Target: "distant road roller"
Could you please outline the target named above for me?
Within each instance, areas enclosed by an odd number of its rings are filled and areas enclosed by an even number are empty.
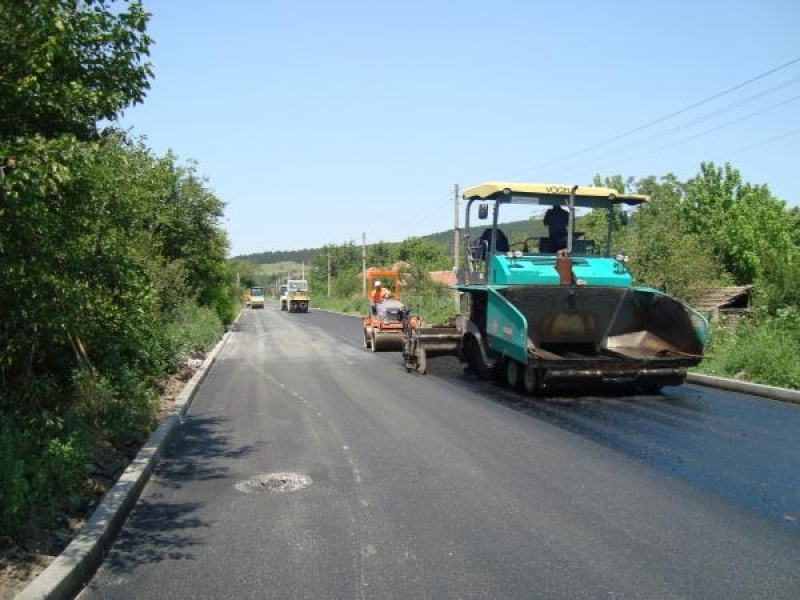
[[[425,373],[430,356],[448,354],[456,356],[473,372],[484,377],[496,377],[531,394],[560,387],[622,385],[653,393],[665,385],[683,384],[688,368],[701,362],[708,337],[708,322],[702,314],[657,289],[634,286],[625,256],[611,256],[612,224],[622,213],[622,207],[635,207],[649,201],[647,196],[622,194],[612,188],[501,182],[491,182],[465,190],[465,231],[469,232],[471,210],[477,205],[479,219],[493,218],[478,241],[465,236],[465,264],[458,269],[456,289],[460,296],[461,310],[444,325],[424,327],[421,319],[406,325],[402,356],[407,370]],[[499,212],[517,204],[547,210],[543,218],[546,226],[550,217],[550,235],[531,239],[507,246],[499,222]],[[606,215],[607,230],[602,240],[579,239],[585,234],[575,231],[576,208]]]
[[[265,304],[265,298],[264,291],[263,287],[258,286],[254,286],[249,288],[249,292],[247,296],[246,295],[248,305],[254,309],[258,308],[263,309]]]

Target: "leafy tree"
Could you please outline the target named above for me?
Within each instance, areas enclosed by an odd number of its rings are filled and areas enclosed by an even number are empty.
[[[727,281],[727,276],[721,263],[701,237],[693,233],[685,222],[681,208],[686,186],[671,173],[659,178],[652,176],[637,180],[618,175],[602,178],[596,175],[593,184],[601,186],[611,187],[625,193],[636,193],[648,195],[651,201],[630,212],[627,219],[622,219],[622,211],[617,206],[612,214],[612,253],[623,253],[629,255],[631,272],[639,283],[660,289],[691,303],[711,287]],[[606,239],[608,213],[604,210],[591,212],[581,220],[580,227],[589,239]]]
[[[619,174],[611,176],[602,177],[598,174],[595,174],[592,185],[600,187],[605,187],[617,190],[621,194],[632,192],[635,188],[635,178],[629,176],[626,178]]]
[[[605,244],[607,236],[609,213],[606,209],[594,209],[580,219],[580,229],[584,234],[584,239],[594,240]],[[628,193],[633,190],[634,178],[630,177],[624,178],[620,175],[601,177],[598,173],[593,180],[593,186],[606,187],[617,190],[621,194]],[[612,221],[612,249],[619,249],[625,246],[623,210],[620,206],[614,206],[610,214]]]
[[[173,156],[157,159],[141,144],[109,130],[97,141],[96,124],[99,119],[112,119],[123,107],[142,100],[151,68],[141,62],[151,41],[144,33],[146,18],[139,2],[131,2],[126,10],[116,10],[105,0],[0,0],[0,50],[5,58],[0,63],[0,217],[0,436],[0,472],[12,474],[0,492],[0,529],[21,534],[31,511],[54,512],[74,498],[90,462],[87,449],[90,435],[125,446],[149,431],[156,410],[154,380],[175,364],[183,351],[203,347],[220,334],[220,320],[231,318],[238,293],[234,267],[225,263],[227,240],[218,223],[224,206],[196,175],[195,166],[177,167]],[[175,327],[178,311],[193,315]],[[194,298],[215,310],[195,306]]]
[[[439,270],[446,269],[451,266],[452,260],[449,255],[447,247],[442,245],[436,244],[420,237],[412,237],[404,240],[397,245],[395,255],[398,261],[406,262],[427,270]]]
[[[166,170],[168,187],[157,199],[158,206],[154,228],[154,232],[160,241],[162,255],[166,261],[182,260],[186,265],[188,285],[202,306],[215,306],[219,301],[219,294],[225,295],[224,289],[235,279],[235,272],[227,272],[226,257],[228,245],[227,237],[220,225],[224,212],[224,203],[215,196],[198,176],[195,163],[185,167],[176,167],[174,157],[169,155],[157,166]]]
[[[793,207],[786,213],[787,221],[787,226],[790,232],[792,244],[795,248],[800,248],[800,207]]]
[[[130,364],[148,371],[156,366],[159,354],[152,349],[159,321],[158,305],[149,276],[154,270],[154,237],[143,225],[151,211],[137,188],[137,161],[143,158],[115,144],[85,144],[65,136],[51,141],[34,138],[16,147],[21,159],[13,174],[0,180],[3,210],[0,214],[0,277],[5,283],[0,289],[0,303],[4,308],[4,329],[0,337],[0,371],[8,390],[36,375],[47,374],[64,383],[73,367],[99,369],[106,365]]]
[[[776,314],[783,309],[792,307],[800,313],[800,250],[794,248],[786,260],[781,260],[775,255],[766,256],[761,263],[763,268],[756,281],[756,303],[765,308],[768,314]]]
[[[686,193],[686,185],[682,182],[671,172],[657,179],[655,176],[649,176],[637,181],[633,189],[635,193],[646,195],[663,207],[676,207],[680,204]]]
[[[386,267],[390,266],[396,253],[392,250],[392,245],[382,241],[378,242],[378,243],[370,245],[367,250],[367,262],[368,266]]]
[[[791,225],[786,213],[784,203],[773,196],[766,185],[753,185],[743,182],[740,173],[729,164],[720,169],[710,162],[701,164],[701,172],[687,183],[686,197],[682,205],[682,215],[691,232],[702,236],[712,250],[722,258],[726,268],[740,284],[752,283],[763,272],[765,261],[786,262],[790,257],[793,245]]]
[[[723,266],[703,238],[691,232],[683,218],[682,205],[686,186],[672,174],[667,174],[658,180],[654,177],[647,177],[636,183],[635,192],[650,196],[650,202],[639,207],[635,212],[627,229],[627,242],[631,259],[631,271],[640,282],[663,290],[690,303],[696,300],[709,289],[729,281]]]
[[[113,0],[0,0],[0,55],[3,59],[0,63],[0,140],[37,133],[51,138],[68,132],[81,140],[96,137],[96,124],[103,119],[113,120],[125,107],[141,102],[149,85],[153,67],[145,61],[152,40],[145,33],[148,16],[138,1],[129,2],[126,10],[115,9]]]
[[[311,262],[309,273],[310,290],[313,295],[327,295],[328,273],[328,268],[330,264],[331,289],[333,296],[347,297],[357,290],[358,274],[361,269],[361,247],[355,245],[354,240],[345,244],[337,245],[327,245],[321,248],[314,256]]]

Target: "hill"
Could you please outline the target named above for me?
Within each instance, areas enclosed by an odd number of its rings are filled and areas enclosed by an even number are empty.
[[[240,260],[250,262],[254,264],[264,264],[291,263],[299,265],[303,263],[309,264],[316,253],[320,251],[320,248],[309,249],[305,249],[288,251],[268,251],[244,255],[239,255],[232,258],[232,260]]]
[[[287,251],[271,251],[235,256],[233,260],[241,260],[260,265],[280,265],[288,263],[287,268],[278,267],[278,270],[298,270],[303,263],[310,264],[313,258],[323,248],[308,248],[299,250]],[[524,237],[545,235],[544,226],[539,222],[533,222],[529,219],[501,224],[502,229],[510,240],[518,239]],[[422,239],[447,247],[449,255],[453,256],[453,229],[421,236]],[[486,224],[470,228],[470,235],[473,240],[480,236]],[[389,247],[399,242],[388,242]],[[461,235],[463,240],[464,231],[462,228]]]

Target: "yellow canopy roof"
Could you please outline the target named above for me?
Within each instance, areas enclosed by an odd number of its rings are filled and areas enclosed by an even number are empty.
[[[558,200],[567,200],[574,186],[566,184],[498,182],[488,182],[465,190],[462,196],[466,199],[496,199],[505,196],[521,199],[525,198],[535,204],[537,199],[541,199],[541,203],[551,203]],[[647,195],[622,194],[613,188],[588,186],[577,186],[575,190],[576,204],[581,201],[610,202],[616,204],[622,203],[630,205],[635,205],[650,201]]]

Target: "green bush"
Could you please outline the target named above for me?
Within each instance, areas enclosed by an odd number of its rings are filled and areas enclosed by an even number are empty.
[[[758,315],[751,321],[742,322],[736,330],[731,332],[719,327],[714,329],[709,347],[707,351],[708,357],[697,369],[702,372],[716,375],[739,378],[758,383],[793,389],[800,389],[800,362],[787,358],[800,356],[800,311],[792,308],[779,312],[778,316]]]
[[[238,294],[232,291],[220,288],[214,292],[210,306],[215,312],[221,329],[222,323],[230,323],[234,321],[241,307]]]
[[[337,312],[348,314],[366,315],[368,308],[368,303],[366,299],[360,296],[356,297],[342,298],[322,296],[313,296],[311,299],[311,305],[316,308],[320,308]]]
[[[425,323],[432,324],[444,323],[457,312],[453,291],[445,285],[434,282],[425,269],[413,266],[403,270],[403,277],[405,284],[403,291],[403,300],[413,314],[421,315]]]
[[[456,315],[458,311],[455,304],[453,292],[444,286],[437,286],[441,288],[427,295],[410,295],[404,300],[412,313],[422,316],[424,323],[429,324],[439,324],[446,323],[450,317]]]
[[[116,447],[125,447],[137,442],[141,442],[152,429],[157,408],[157,394],[153,383],[143,379],[141,375],[130,369],[122,367],[112,374],[98,375],[86,369],[76,372],[74,380],[74,386],[77,399],[76,406],[76,413],[96,438],[106,440]]]
[[[165,326],[165,338],[167,347],[171,357],[171,367],[173,371],[189,356],[193,353],[210,350],[219,340],[224,330],[223,323],[217,311],[212,308],[198,306],[194,301],[188,301],[171,313],[171,319]]]
[[[3,482],[0,486],[0,533],[14,537],[25,533],[25,522],[32,499],[31,492],[35,482],[29,481],[26,460],[31,460],[26,454],[27,445],[24,432],[19,426],[19,422],[6,415],[0,415],[0,469],[3,474]]]
[[[0,534],[19,539],[30,533],[41,523],[48,523],[56,512],[73,509],[80,501],[81,486],[91,468],[87,438],[82,429],[74,420],[64,421],[47,412],[35,420],[29,420],[0,412],[0,470],[3,474],[3,481],[0,487]]]
[[[4,474],[0,489],[0,534],[19,540],[44,524],[50,524],[56,512],[69,510],[80,502],[82,486],[91,469],[90,439],[104,440],[119,448],[131,447],[142,442],[153,428],[158,405],[154,379],[159,373],[151,372],[151,367],[135,361],[125,364],[107,359],[97,362],[115,367],[104,372],[87,364],[73,371],[71,381],[64,383],[47,374],[30,377],[11,394],[6,394],[0,407],[0,471]],[[187,302],[171,313],[172,318],[162,329],[163,340],[151,340],[149,352],[160,346],[159,352],[170,358],[168,366],[175,370],[190,353],[211,349],[223,333],[222,322],[214,309]],[[61,399],[56,402],[50,401],[51,409],[43,402],[49,398]]]

